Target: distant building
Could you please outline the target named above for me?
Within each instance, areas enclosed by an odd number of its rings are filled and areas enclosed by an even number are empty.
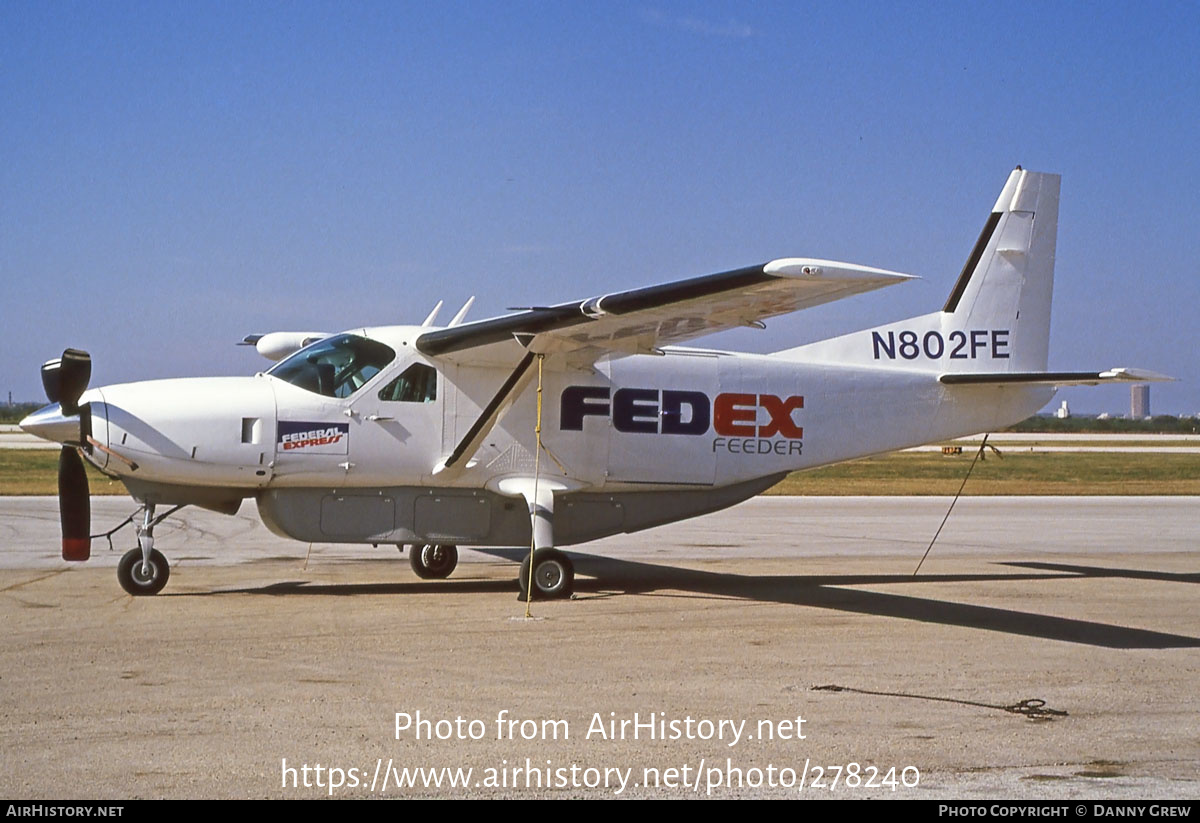
[[[1055,411],[1055,417],[1059,419],[1067,419],[1071,416],[1067,401],[1063,400],[1061,404],[1060,408]]]
[[[1150,406],[1150,385],[1140,384],[1131,386],[1131,410],[1130,415],[1131,419],[1144,419],[1151,417]]]

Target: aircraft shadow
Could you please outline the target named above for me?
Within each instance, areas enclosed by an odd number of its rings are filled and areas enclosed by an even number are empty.
[[[1072,576],[1106,578],[1121,578],[1170,582],[1200,583],[1200,573],[1177,573],[1089,566],[1036,562],[1010,562],[1002,565],[1025,568],[1064,572]]]
[[[1199,575],[1042,563],[1008,563],[1002,565],[1031,568],[1037,572],[981,574],[875,574],[754,576],[712,572],[589,555],[571,555],[577,571],[576,594],[585,597],[614,597],[651,594],[669,590],[683,595],[768,602],[970,628],[1113,649],[1200,648],[1200,638],[988,606],[965,604],[931,598],[846,588],[854,586],[978,582],[995,583],[1099,577],[1120,577],[1177,582],[1198,582]],[[307,595],[340,596],[433,593],[515,593],[515,580],[461,579],[391,583],[313,584],[307,581],[286,581],[265,586],[173,595],[188,597],[226,594]],[[485,549],[481,553],[516,561],[523,557],[524,549]]]
[[[512,592],[517,592],[515,580],[476,579],[453,579],[389,583],[314,584],[306,580],[284,581],[263,586],[215,590],[206,592],[175,592],[161,593],[158,597],[203,597],[233,594],[253,594],[277,596],[299,595],[341,596],[418,594],[423,593],[474,593],[478,594]]]
[[[1000,582],[1077,579],[1088,575],[1075,572],[1073,567],[1062,567],[1060,574],[1002,574],[894,575],[750,576],[668,567],[610,558],[579,557],[575,562],[577,572],[595,576],[598,590],[643,594],[666,588],[706,595],[803,606],[971,628],[1107,648],[1138,649],[1200,648],[1200,638],[994,607],[957,603],[929,598],[845,588],[849,586],[961,582]],[[1130,577],[1124,570],[1100,570]],[[1159,579],[1156,573],[1146,573],[1147,579]],[[576,590],[583,590],[582,581],[577,581]]]

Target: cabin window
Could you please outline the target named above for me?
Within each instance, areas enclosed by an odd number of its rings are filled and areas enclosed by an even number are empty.
[[[379,400],[391,402],[411,402],[424,403],[436,400],[437,371],[426,365],[418,363],[412,365],[379,391]]]
[[[321,340],[297,352],[269,370],[268,374],[303,389],[323,396],[344,398],[352,395],[395,359],[395,351],[382,343],[352,334],[345,334]]]

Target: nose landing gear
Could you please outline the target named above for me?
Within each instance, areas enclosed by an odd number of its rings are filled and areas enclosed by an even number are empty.
[[[169,565],[165,557],[153,547],[153,528],[163,519],[181,507],[177,506],[158,518],[154,517],[155,505],[147,502],[143,510],[143,522],[137,528],[139,547],[131,550],[123,555],[118,565],[117,574],[119,583],[126,592],[134,596],[155,595],[164,588],[169,578]]]
[[[156,550],[151,550],[148,559],[144,560],[141,548],[136,548],[126,553],[119,562],[117,574],[121,586],[128,593],[134,596],[156,595],[167,583],[169,576],[169,565],[165,557]]]

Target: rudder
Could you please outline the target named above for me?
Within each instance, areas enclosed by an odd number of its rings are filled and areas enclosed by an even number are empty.
[[[848,364],[895,366],[939,372],[1024,372],[1045,370],[1047,363],[1060,182],[1060,175],[1030,172],[1018,167],[1010,175],[942,310],[778,353],[783,357]]]
[[[943,309],[945,329],[986,330],[1009,330],[1010,339],[1006,371],[1029,371],[1046,369],[1047,364],[1060,183],[1060,175],[1024,171],[1019,167],[1012,172],[989,217],[986,224]]]

